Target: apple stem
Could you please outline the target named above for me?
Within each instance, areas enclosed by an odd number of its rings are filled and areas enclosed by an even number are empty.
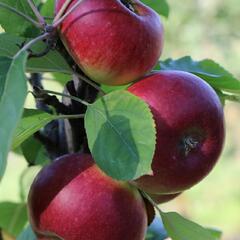
[[[35,15],[38,20],[39,23],[42,27],[43,29],[46,24],[45,20],[42,15],[41,15],[39,11],[35,5],[32,0],[28,0],[28,3]]]
[[[147,199],[153,206],[154,207],[157,209],[160,214],[162,214],[162,210],[158,207],[157,203],[153,202],[155,201],[153,200],[152,199],[145,191],[141,190],[140,191],[143,197]]]
[[[62,16],[63,13],[61,13],[61,16],[59,11],[59,14],[54,18],[52,26],[55,28],[56,28],[63,22],[66,17],[70,14],[79,6],[82,1],[83,0],[78,0],[78,2],[73,5],[66,13]],[[66,3],[68,3],[66,6],[64,11],[63,12],[64,12],[68,6],[71,1],[66,1]],[[59,10],[61,11],[63,9]]]
[[[50,109],[49,106],[53,107],[56,113],[57,112],[59,114],[69,115],[73,113],[70,107],[66,105],[59,101],[57,97],[55,95],[51,96],[50,95],[43,92],[43,87],[40,81],[33,81],[31,80],[35,80],[35,74],[32,74],[31,79],[30,77],[29,81],[33,88],[33,92],[30,91],[30,92],[34,97],[36,102],[37,108],[46,112],[51,113],[54,111]]]
[[[21,53],[29,49],[33,45],[37,42],[45,39],[51,34],[47,32],[48,33],[45,33],[41,35],[36,38],[35,38],[30,41],[24,46],[22,46],[24,47],[20,49],[13,58],[17,58]]]
[[[4,8],[22,17],[26,20],[28,21],[38,28],[42,28],[42,25],[30,17],[21,12],[14,8],[4,3],[0,2],[0,7]]]
[[[79,73],[75,72],[72,74],[74,75],[80,79],[81,80],[87,83],[93,87],[97,90],[98,90],[101,96],[104,96],[106,94],[101,88],[101,87],[94,83],[89,79],[83,75]]]
[[[67,8],[71,2],[73,0],[68,0],[66,1],[65,1],[61,8],[55,17],[53,21],[54,22],[55,22],[61,18]]]
[[[60,115],[56,118],[59,119],[75,119],[84,118],[85,114],[75,114],[73,115]]]

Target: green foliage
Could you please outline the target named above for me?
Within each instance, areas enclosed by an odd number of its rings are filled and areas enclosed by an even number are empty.
[[[30,165],[44,165],[48,163],[49,163],[49,159],[48,159],[46,151],[41,143],[32,136],[29,137],[29,138],[24,141],[21,145],[21,148],[23,155],[27,161]]]
[[[58,118],[58,116],[48,114],[48,113],[33,109],[25,109],[24,112],[23,116],[17,127],[14,138],[13,137],[12,148],[14,149],[19,146],[32,135],[39,130],[49,122]]]
[[[31,227],[29,226],[25,228],[22,232],[17,238],[16,240],[37,240],[37,239]]]
[[[155,10],[157,13],[165,17],[168,17],[169,15],[169,13],[170,9],[168,4],[166,0],[142,0],[143,4],[144,3]]]
[[[160,61],[160,69],[163,70],[179,70],[189,72],[194,74],[200,77],[209,83],[213,88],[231,93],[236,93],[240,94],[240,81],[239,81],[231,74],[218,64],[213,61],[208,59],[200,61],[195,61],[190,57],[184,57],[177,60],[168,59],[165,61]]]
[[[63,86],[65,86],[65,85],[69,80],[70,78],[71,80],[71,75],[62,73],[60,72],[56,72],[51,74],[53,78],[53,80],[59,83]]]
[[[5,4],[28,16],[34,19],[35,19],[35,17],[33,13],[26,0],[0,0],[0,25],[3,27],[6,32],[26,37],[33,37],[39,34],[40,32],[37,28],[32,25],[34,24],[32,24],[21,16],[18,15],[2,7],[1,4]]]
[[[42,57],[38,58],[32,58],[27,61],[27,71],[30,72],[53,72],[70,73],[72,72],[70,68],[63,57],[56,51],[50,51],[48,54]],[[29,39],[24,38],[5,33],[1,33],[0,36],[0,56],[5,56],[10,58],[14,56],[19,50],[19,46],[23,43],[29,41]],[[46,45],[38,41],[31,49],[34,53],[38,53],[44,50],[45,46]]]
[[[47,0],[46,2],[41,9],[41,12],[43,16],[50,17],[54,17],[54,0]]]
[[[19,186],[20,197],[22,202],[26,202],[27,201],[27,197],[32,183],[38,172],[40,171],[41,167],[39,166],[32,166],[25,168],[20,177]]]
[[[193,240],[219,240],[219,234],[217,237],[214,231],[213,233],[211,230],[204,228],[201,226],[184,218],[180,215],[176,213],[172,212],[167,213],[161,212],[161,216],[165,227],[167,231],[169,236],[174,240]]]
[[[0,219],[0,227],[10,234],[14,236],[16,236],[20,233],[27,222],[27,211],[26,204],[22,203],[3,202],[1,203],[0,204],[0,214],[1,212]]]
[[[156,135],[155,125],[149,107],[137,97],[126,91],[115,91],[99,99],[93,104],[88,107],[85,117],[85,126],[87,134],[89,146],[92,154],[99,167],[109,175],[116,179],[127,180],[133,179],[145,174],[151,173],[151,163],[155,148]]]
[[[11,59],[6,57],[0,57],[0,110],[1,114],[0,123],[0,147],[1,145],[0,154],[0,178],[2,177],[5,170],[7,154],[10,149],[12,138],[18,122],[20,120],[23,108],[23,105],[26,97],[27,91],[26,80],[24,70],[25,65],[27,56],[25,52]]]

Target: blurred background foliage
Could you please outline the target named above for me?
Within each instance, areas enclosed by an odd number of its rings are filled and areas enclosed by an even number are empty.
[[[220,0],[186,0],[182,1],[176,0],[168,0],[170,7],[170,14],[168,19],[162,18],[165,29],[165,45],[162,59],[171,58],[176,59],[184,56],[189,55],[195,60],[210,58],[216,61],[240,79],[240,33],[239,29],[240,25],[240,4],[239,0],[230,0],[226,1]],[[227,102],[225,109],[227,133],[224,151],[219,162],[211,174],[199,184],[183,194],[175,200],[160,207],[164,210],[171,211],[176,211],[193,220],[203,225],[220,228],[224,233],[223,240],[240,240],[240,130],[240,105],[238,104]],[[25,195],[21,190],[23,188],[27,189],[30,181],[38,170],[35,168],[27,174],[24,174],[24,179],[21,177],[27,166],[26,161],[18,153],[11,153],[9,156],[7,171],[0,185],[0,201],[10,201],[17,202],[22,201]],[[51,81],[47,82],[48,89],[61,90],[61,85]],[[26,105],[29,107],[33,106],[33,98],[29,95]]]

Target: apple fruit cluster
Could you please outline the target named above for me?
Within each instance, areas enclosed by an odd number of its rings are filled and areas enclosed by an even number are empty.
[[[146,204],[138,189],[147,193],[157,204],[169,201],[199,182],[212,170],[220,155],[223,145],[225,132],[224,123],[223,107],[215,91],[202,79],[190,73],[179,71],[158,71],[150,73],[160,57],[163,45],[163,28],[158,14],[138,0],[82,0],[78,7],[66,17],[59,28],[59,35],[67,50],[81,70],[92,80],[98,83],[115,86],[133,83],[126,89],[147,103],[153,115],[156,127],[157,137],[152,166],[153,173],[130,182],[123,182],[112,179],[99,169],[90,155],[77,153],[63,156],[55,161],[40,172],[31,186],[28,201],[28,205],[31,224],[39,239],[92,240],[120,239],[133,240],[143,240],[147,228],[148,218],[148,212]],[[67,0],[56,0],[55,10],[57,14]],[[76,4],[77,0],[72,0],[66,11]]]

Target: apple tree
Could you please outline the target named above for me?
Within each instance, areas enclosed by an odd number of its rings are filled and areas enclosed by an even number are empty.
[[[3,177],[7,166],[8,152],[13,151],[24,156],[28,166],[21,178],[21,203],[0,202],[0,240],[9,239],[6,234],[17,240],[51,239],[82,240],[128,239],[133,240],[162,240],[168,238],[175,240],[216,240],[221,238],[221,232],[195,223],[174,212],[163,212],[159,204],[172,200],[198,183],[212,171],[220,156],[224,143],[225,129],[223,112],[226,101],[240,101],[240,82],[221,66],[212,60],[195,61],[189,56],[178,59],[162,59],[161,55],[164,47],[164,28],[161,18],[168,16],[170,10],[166,0],[11,0],[0,0],[0,24],[3,30],[0,36],[0,181]],[[26,99],[33,95],[35,107],[26,107]],[[61,85],[60,91],[49,87],[53,81]],[[25,176],[34,171],[27,184],[23,184]],[[41,170],[37,175],[34,169],[37,165]]]

